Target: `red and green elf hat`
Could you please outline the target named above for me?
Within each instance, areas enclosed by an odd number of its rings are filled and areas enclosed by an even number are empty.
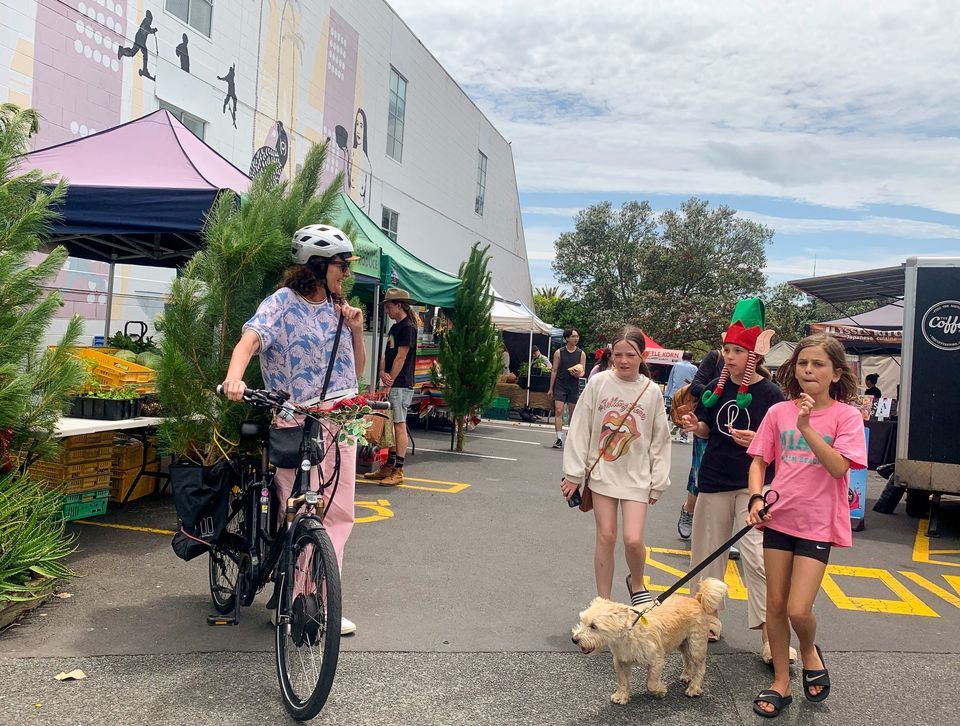
[[[775,331],[764,329],[765,321],[765,307],[763,301],[758,298],[748,298],[739,301],[734,310],[729,327],[723,337],[723,343],[737,345],[749,351],[747,366],[737,396],[737,405],[742,408],[748,407],[752,400],[752,396],[748,391],[748,381],[752,380],[758,358],[766,354],[770,348],[770,343]],[[705,391],[702,396],[702,404],[708,408],[716,405],[723,393],[729,374],[726,364],[713,391]]]

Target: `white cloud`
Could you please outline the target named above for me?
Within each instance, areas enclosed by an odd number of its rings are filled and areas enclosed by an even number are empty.
[[[581,211],[582,207],[552,207],[533,206],[522,208],[522,214],[549,216],[574,217]]]
[[[954,77],[960,54],[960,16],[951,3],[923,0],[907,3],[849,0],[840,4],[799,0],[739,0],[735,3],[696,0],[668,3],[607,2],[602,9],[574,0],[475,3],[468,0],[391,0],[393,7],[513,144],[519,184],[525,190],[769,196],[849,209],[872,203],[913,205],[960,214],[960,198],[953,189],[960,172],[960,143],[956,131],[960,91]]]
[[[759,214],[740,210],[737,215],[769,227],[782,234],[852,233],[880,235],[913,239],[943,239],[960,240],[960,227],[939,223],[889,217],[871,216],[855,219],[793,218]]]

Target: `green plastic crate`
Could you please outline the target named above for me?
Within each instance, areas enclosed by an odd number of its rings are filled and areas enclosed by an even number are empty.
[[[496,397],[483,412],[483,417],[493,419],[505,420],[509,418],[509,413],[510,399],[507,397]]]
[[[111,489],[108,488],[69,494],[64,497],[63,512],[63,520],[72,521],[106,513]]]

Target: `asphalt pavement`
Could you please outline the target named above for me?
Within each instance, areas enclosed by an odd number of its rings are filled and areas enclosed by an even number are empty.
[[[343,640],[341,660],[331,697],[317,724],[733,724],[762,722],[751,710],[751,698],[770,683],[771,671],[758,659],[759,635],[746,629],[746,605],[736,564],[727,567],[731,595],[724,618],[724,639],[711,646],[704,697],[687,699],[679,682],[679,656],[668,659],[668,696],[660,701],[642,693],[643,673],[635,671],[632,703],[619,707],[608,702],[615,683],[609,653],[582,657],[570,641],[570,629],[595,592],[592,573],[593,517],[567,508],[559,493],[561,451],[552,450],[552,428],[486,421],[468,437],[464,455],[448,452],[448,434],[414,431],[418,453],[407,457],[407,485],[397,489],[359,483],[356,494],[358,523],[347,546],[343,576],[344,614],[358,624],[358,634]],[[64,598],[55,598],[0,635],[0,724],[186,724],[289,723],[279,699],[264,595],[242,613],[239,627],[208,627],[205,618],[211,611],[205,557],[186,564],[174,556],[164,531],[176,527],[171,498],[159,495],[70,528],[79,538],[71,564],[80,576],[62,586]],[[901,507],[890,517],[868,510],[883,484],[874,475],[869,482],[866,529],[854,535],[854,548],[834,551],[828,577],[817,601],[818,637],[835,687],[824,704],[807,704],[795,673],[794,702],[778,721],[807,724],[955,724],[960,668],[960,506],[946,503],[942,538],[929,540]],[[688,565],[688,545],[677,537],[676,524],[690,460],[689,444],[673,444],[672,486],[647,517],[648,573],[653,589],[670,585]],[[86,679],[59,683],[52,676],[78,667]],[[626,599],[621,557],[615,579],[615,596]]]

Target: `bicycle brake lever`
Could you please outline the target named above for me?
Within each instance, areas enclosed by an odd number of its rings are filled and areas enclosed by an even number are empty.
[[[278,410],[277,415],[281,420],[289,421],[293,419],[295,411],[294,406],[287,401],[286,400]]]

